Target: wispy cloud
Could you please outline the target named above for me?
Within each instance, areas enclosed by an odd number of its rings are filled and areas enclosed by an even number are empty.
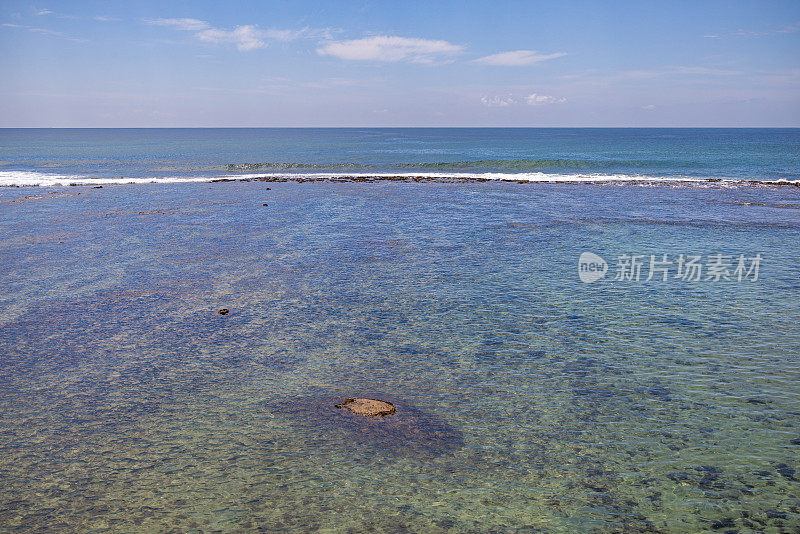
[[[381,78],[359,79],[354,79],[331,77],[319,81],[299,82],[297,86],[315,89],[330,89],[339,88],[362,87],[371,87],[383,81]]]
[[[517,50],[498,53],[479,58],[473,61],[477,63],[496,66],[525,66],[540,62],[565,56],[568,53],[562,52],[547,54],[542,54],[532,50]]]
[[[234,44],[239,51],[249,51],[266,47],[269,41],[289,41],[303,37],[312,38],[330,38],[330,33],[326,30],[313,30],[307,27],[298,30],[262,29],[255,25],[239,25],[230,30],[214,27],[206,21],[191,18],[161,19],[145,19],[146,24],[159,26],[170,27],[176,30],[194,32],[195,37],[201,41],[217,44]]]
[[[688,66],[672,65],[653,69],[633,70],[624,72],[622,77],[629,78],[654,78],[673,75],[696,76],[732,76],[744,74],[742,71],[735,70],[693,66]]]
[[[56,31],[43,28],[29,27],[31,28],[27,28],[30,32],[43,34],[46,35],[56,36],[63,37],[63,33]]]
[[[794,33],[800,31],[800,22],[794,24],[788,25],[774,31],[774,33]]]
[[[114,17],[100,16],[96,16],[92,18],[94,19],[92,20],[103,22],[105,22],[120,21],[121,19]]]
[[[508,96],[483,96],[480,100],[483,105],[487,107],[507,107],[516,104],[516,100],[512,97]]]
[[[725,34],[726,35],[741,38],[749,38],[760,37],[779,34],[785,34],[794,33],[800,31],[800,22],[794,22],[796,23],[786,25],[779,28],[775,28],[763,30],[739,29],[737,31]],[[716,34],[709,34],[702,36],[706,38],[720,38],[724,35]]]
[[[42,15],[52,14],[54,12],[50,10],[45,8],[43,9],[41,9],[37,10],[36,14],[41,16]]]
[[[1,26],[11,28],[22,29],[34,33],[56,37],[74,42],[89,42],[85,39],[81,39],[68,36],[61,32],[44,28],[9,23],[5,23]]]
[[[445,60],[462,52],[465,47],[445,41],[391,36],[374,36],[355,40],[333,41],[325,43],[317,50],[319,55],[336,57],[340,59],[354,61],[405,62],[430,64]]]
[[[214,28],[210,28],[197,33],[196,37],[202,41],[218,44],[233,44],[241,51],[248,51],[266,47],[268,41],[277,41],[288,42],[311,34],[310,29],[293,30],[261,29],[253,25],[236,26],[233,30],[225,30]]]
[[[171,27],[178,30],[185,31],[198,31],[212,28],[207,22],[191,18],[181,18],[169,19],[159,18],[157,19],[145,19],[145,23],[152,25]]]
[[[756,31],[752,30],[739,29],[732,34],[737,37],[755,37],[767,35],[773,32]]]
[[[266,44],[262,37],[261,31],[257,27],[250,25],[236,26],[234,29],[229,31],[212,28],[204,30],[196,34],[197,38],[203,41],[218,44],[233,44],[241,51],[249,51],[265,47]]]
[[[758,73],[759,76],[763,83],[776,84],[781,86],[796,87],[800,86],[800,69],[783,69],[785,70],[771,71],[763,71]]]
[[[481,104],[487,107],[508,107],[523,104],[531,106],[539,106],[564,103],[567,101],[565,97],[558,97],[536,93],[532,93],[519,98],[510,95],[504,96],[483,96],[480,100]]]
[[[525,98],[525,103],[532,106],[536,106],[556,104],[565,103],[567,98],[561,97],[554,97],[554,96],[532,93]]]
[[[723,69],[703,67],[677,66],[668,66],[665,71],[680,74],[704,75],[719,76],[730,76],[743,74],[742,71],[727,69]]]

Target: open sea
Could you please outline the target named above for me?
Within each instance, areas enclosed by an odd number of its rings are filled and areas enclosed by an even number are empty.
[[[800,532],[800,129],[0,129],[0,273],[0,532]],[[333,407],[347,397],[371,397],[395,403],[395,415],[365,419]]]

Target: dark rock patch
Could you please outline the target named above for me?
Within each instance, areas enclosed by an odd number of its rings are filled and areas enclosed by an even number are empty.
[[[458,450],[463,444],[463,435],[445,421],[438,419],[408,403],[382,394],[366,394],[363,398],[391,398],[387,402],[395,408],[395,412],[389,416],[379,417],[366,417],[338,407],[346,396],[340,395],[323,394],[316,396],[305,396],[291,397],[265,403],[265,407],[274,413],[282,415],[290,419],[292,423],[307,430],[320,440],[342,441],[342,446],[349,449],[390,451],[394,455],[437,455]]]
[[[790,480],[794,480],[794,477],[796,470],[783,463],[781,463],[776,465],[776,471],[782,476]]]
[[[775,510],[766,510],[765,513],[767,518],[772,519],[786,519],[787,517],[787,513]]]
[[[671,400],[670,391],[668,388],[661,386],[655,386],[647,389],[647,393],[664,401],[668,401]]]
[[[261,364],[277,371],[289,371],[296,368],[306,360],[299,356],[300,351],[296,350],[279,349],[281,350],[270,352],[266,352],[260,357],[256,361]]]
[[[725,518],[714,522],[710,525],[713,530],[719,530],[723,528],[729,528],[737,526],[733,520],[729,518]]]

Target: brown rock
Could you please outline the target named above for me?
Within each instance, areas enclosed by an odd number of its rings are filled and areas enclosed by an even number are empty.
[[[229,313],[229,309],[220,309],[218,313],[221,315],[227,315]]]
[[[388,402],[379,400],[362,398],[346,398],[343,403],[336,405],[337,408],[344,408],[355,414],[369,417],[384,416],[394,414],[396,410],[394,405]]]
[[[463,445],[463,434],[448,423],[394,396],[391,403],[396,410],[393,414],[385,416],[360,416],[347,409],[339,409],[346,399],[340,391],[328,393],[322,390],[315,390],[313,395],[293,396],[277,396],[273,399],[265,400],[262,405],[271,413],[281,416],[291,423],[316,435],[329,436],[337,440],[344,438],[349,448],[360,451],[391,451],[393,456],[420,455],[425,457],[447,453],[460,449]],[[376,399],[389,394],[379,391],[363,391],[363,395],[374,395]],[[363,458],[382,457],[371,452]]]

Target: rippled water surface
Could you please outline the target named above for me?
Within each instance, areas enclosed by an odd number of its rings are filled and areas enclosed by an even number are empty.
[[[211,178],[256,173],[312,174],[321,172],[370,173],[494,173],[511,178],[522,173],[544,173],[554,177],[593,174],[628,176],[722,178],[800,181],[800,128],[759,128],[354,128],[44,129],[0,129],[0,185],[31,185],[56,182],[64,184],[84,180]]]
[[[796,187],[656,187],[552,184],[236,183],[0,189],[0,531],[209,531],[296,530],[453,532],[474,531],[582,532],[797,531],[800,527],[800,192]],[[763,255],[759,280],[718,282],[578,280],[577,259],[588,250],[613,263],[620,253]],[[397,415],[381,420],[351,418],[331,406],[345,397],[370,396],[396,403]]]

